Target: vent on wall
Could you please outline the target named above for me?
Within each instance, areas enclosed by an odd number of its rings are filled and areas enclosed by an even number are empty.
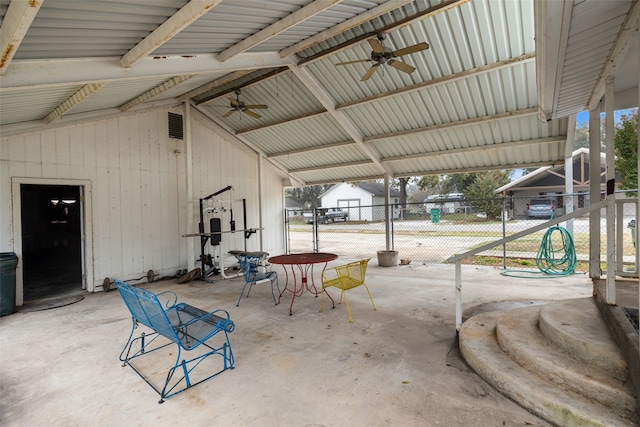
[[[169,112],[168,115],[168,127],[169,137],[172,138],[183,140],[183,117],[182,115]]]

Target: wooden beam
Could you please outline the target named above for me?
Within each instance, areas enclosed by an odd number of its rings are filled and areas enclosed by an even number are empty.
[[[183,102],[194,97],[202,94],[227,84],[252,72],[254,70],[240,70],[238,71],[234,71],[197,88],[185,93],[176,98],[179,102]]]
[[[194,76],[177,76],[163,83],[135,98],[120,106],[121,111],[126,111],[130,109],[139,104],[143,103],[152,98],[176,86],[189,79]]]
[[[317,116],[323,114],[327,114],[327,112],[324,108],[316,111],[305,113],[275,122],[270,123],[263,125],[259,125],[236,132],[237,135],[239,135],[261,130],[272,127],[293,122]]]
[[[35,1],[31,1],[15,0],[10,2],[0,28],[0,75],[3,75],[16,52],[44,1],[45,0]]]
[[[48,124],[57,119],[87,98],[96,92],[107,83],[101,82],[103,83],[97,83],[85,85],[62,103],[47,115],[43,118],[44,123]]]
[[[287,71],[287,67],[279,67],[267,73],[246,82],[241,85],[242,88],[246,88],[256,84]],[[232,88],[221,92],[207,97],[201,100],[196,103],[197,106],[203,105],[211,102],[221,97],[225,96],[234,92],[236,88]]]
[[[427,153],[414,154],[408,155],[389,157],[380,160],[384,163],[394,162],[414,159],[452,155],[456,155],[473,152],[480,150],[496,150],[523,146],[535,144],[547,144],[565,141],[564,137],[549,137],[545,138],[541,138],[528,140],[513,141],[509,142],[475,146],[444,150],[435,151]],[[552,162],[548,162],[543,164],[546,165],[552,164]],[[499,166],[499,168],[504,166]]]
[[[336,53],[347,49],[354,45],[362,42],[369,38],[375,37],[379,32],[388,32],[398,28],[406,26],[415,21],[421,20],[426,18],[459,6],[471,0],[446,0],[441,3],[425,10],[406,17],[402,19],[347,41],[336,46],[325,50],[306,58],[300,60],[297,65],[301,66],[316,61],[328,55]]]
[[[589,100],[588,109],[592,110],[596,108],[605,93],[606,79],[615,75],[618,68],[624,60],[627,54],[630,45],[631,38],[635,32],[635,27],[640,19],[640,1],[636,0],[627,14],[616,42],[605,62]]]
[[[314,16],[338,3],[343,0],[324,0],[322,1],[313,1],[305,6],[288,15],[282,19],[250,36],[218,54],[217,59],[222,62],[259,44]]]
[[[345,141],[341,142],[332,143],[310,148],[304,148],[295,150],[291,150],[283,152],[278,152],[270,154],[265,157],[269,158],[282,157],[299,154],[304,154],[312,152],[332,149],[355,145],[355,141]]]
[[[444,123],[436,125],[403,131],[395,132],[386,134],[376,135],[364,138],[364,142],[369,143],[384,139],[388,139],[420,133],[432,132],[449,128],[466,126],[480,123],[491,122],[514,118],[518,118],[535,115],[537,114],[537,108],[530,108],[528,109],[503,113],[491,116],[478,117],[455,122]]]
[[[299,173],[322,170],[341,168],[352,167],[356,166],[369,165],[374,162],[370,160],[363,160],[361,161],[355,161],[336,164],[323,165],[319,166],[289,170],[289,172],[294,174]]]
[[[35,88],[62,87],[71,84],[81,85],[101,81],[134,81],[138,79],[163,78],[167,79],[180,75],[215,73],[219,74],[240,70],[269,69],[285,65],[285,61],[273,52],[259,52],[255,53],[243,53],[222,64],[211,55],[179,56],[151,56],[143,58],[134,67],[127,69],[121,68],[119,57],[77,58],[34,60],[14,60],[2,80],[0,87],[0,93]]]
[[[192,0],[177,12],[165,21],[146,37],[121,57],[120,62],[123,68],[129,68],[135,63],[161,46],[209,11],[223,0]]]
[[[282,58],[301,51],[316,44],[331,38],[357,26],[367,22],[375,18],[391,11],[400,8],[413,0],[395,0],[383,3],[358,15],[304,40],[280,51],[279,54]]]
[[[391,173],[380,161],[378,153],[364,143],[363,137],[355,124],[343,112],[335,110],[335,105],[331,97],[328,93],[311,73],[306,69],[299,67],[292,62],[289,66],[291,70],[301,82],[310,92],[324,107],[336,121],[355,142],[360,150],[374,163],[381,174]]]
[[[469,77],[508,67],[518,63],[526,63],[535,61],[536,53],[529,53],[513,58],[481,66],[445,76],[422,82],[409,86],[381,93],[360,99],[337,105],[336,108],[338,110],[356,106],[396,96],[421,90],[428,87],[452,82]]]
[[[371,176],[366,176],[356,177],[348,179],[337,179],[321,181],[306,181],[306,185],[310,186],[312,185],[333,184],[347,182],[367,182],[374,181],[384,178],[380,175],[373,175]]]

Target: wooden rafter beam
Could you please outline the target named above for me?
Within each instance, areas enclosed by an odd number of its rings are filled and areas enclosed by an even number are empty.
[[[121,57],[120,62],[123,68],[129,68],[138,61],[152,52],[178,34],[185,28],[194,22],[218,4],[223,0],[192,0],[177,12],[165,21],[146,37]]]
[[[327,49],[311,56],[300,60],[297,65],[301,66],[316,61],[328,55],[336,53],[347,49],[354,45],[362,42],[369,38],[374,37],[381,32],[388,32],[393,30],[410,24],[415,21],[421,20],[426,18],[459,6],[471,0],[446,0],[441,3],[425,10],[406,17],[391,24],[386,25],[373,31],[354,38],[329,49]]]
[[[121,111],[126,111],[141,103],[145,102],[150,99],[176,86],[189,79],[194,76],[177,76],[163,83],[120,106]]]
[[[176,98],[179,102],[183,102],[187,100],[222,86],[227,84],[252,72],[254,70],[238,70],[240,71],[235,71],[228,74],[190,91],[185,93]]]
[[[289,170],[289,172],[294,174],[314,171],[340,168],[344,168],[358,166],[366,165],[370,165],[374,162],[371,160],[363,160],[359,161],[346,162],[337,164],[330,164],[324,165],[305,168],[293,169]]]
[[[316,44],[338,35],[350,29],[367,22],[375,18],[391,11],[399,8],[413,0],[395,0],[383,3],[356,16],[304,40],[280,51],[279,55],[283,58],[287,56],[301,51]]]
[[[279,67],[267,73],[243,83],[242,82],[241,88],[246,88],[262,82],[267,79],[277,76],[288,70],[288,67]],[[197,102],[196,105],[199,106],[209,103],[221,97],[225,96],[229,94],[234,93],[235,87],[216,94],[207,97]]]
[[[537,115],[537,108],[530,108],[528,109],[503,113],[491,116],[478,117],[455,122],[444,123],[436,125],[402,131],[365,137],[363,141],[369,143],[375,141],[420,133],[423,133],[442,130],[445,129],[472,125],[480,123],[491,122],[514,118],[519,118],[529,116]]]
[[[37,14],[44,0],[32,1],[15,0],[10,2],[0,28],[0,75],[3,75]]]
[[[259,125],[239,131],[236,134],[240,135],[256,131],[262,130],[276,126],[302,120],[309,118],[315,117],[322,114],[327,114],[327,111],[324,109],[311,112],[304,113],[282,120],[275,122],[270,123],[263,125]]]
[[[326,144],[310,148],[306,148],[281,152],[278,152],[267,155],[267,159],[268,158],[284,157],[299,154],[305,154],[313,152],[328,150],[350,146],[356,145],[354,141],[345,141],[339,142]]]
[[[341,104],[336,106],[337,110],[348,108],[376,101],[417,91],[436,85],[451,83],[455,81],[473,76],[477,76],[482,74],[512,66],[519,63],[526,63],[535,61],[535,53],[530,53],[524,55],[466,70],[430,80],[422,82],[409,86],[389,91]]]
[[[86,85],[76,92],[57,107],[46,116],[43,118],[44,123],[48,124],[61,117],[67,112],[103,87],[107,83],[101,82],[103,83],[95,83]]]
[[[617,70],[620,66],[627,54],[630,45],[630,41],[636,31],[636,27],[640,18],[640,1],[636,0],[627,14],[615,44],[608,57],[600,74],[597,82],[591,95],[587,106],[589,110],[594,110],[597,106],[605,92],[605,84],[608,77],[615,76]]]
[[[548,144],[565,141],[565,137],[548,137],[546,138],[542,138],[527,140],[516,141],[486,145],[459,148],[455,149],[442,150],[426,153],[389,157],[381,159],[383,163],[403,161],[405,160],[452,155],[456,155],[474,152],[481,150],[497,150],[509,148],[515,148],[535,144]]]
[[[282,19],[250,36],[218,54],[217,59],[222,62],[259,44],[314,16],[338,3],[343,0],[325,0],[321,1],[314,1],[290,14]]]

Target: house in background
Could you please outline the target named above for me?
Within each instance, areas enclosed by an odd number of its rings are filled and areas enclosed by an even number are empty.
[[[510,218],[527,218],[527,206],[532,199],[549,199],[555,203],[555,216],[565,215],[566,198],[565,167],[564,163],[559,165],[541,167],[532,172],[517,179],[497,189],[496,193],[502,196],[510,196],[510,202],[508,208],[508,214]],[[576,209],[588,206],[589,202],[589,175],[590,171],[589,150],[585,148],[580,148],[572,153],[573,163],[573,180],[574,208]],[[600,187],[603,192],[606,187],[606,161],[605,154],[601,152],[600,161]]]
[[[384,220],[384,184],[375,182],[361,182],[356,184],[346,183],[337,184],[332,187],[320,195],[321,207],[338,207],[349,212],[348,218],[352,221],[379,221]],[[401,192],[391,187],[389,202],[393,207],[393,218],[399,218],[400,212],[399,205]]]

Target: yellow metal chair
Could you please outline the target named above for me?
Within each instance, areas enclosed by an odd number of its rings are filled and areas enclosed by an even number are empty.
[[[348,300],[345,292],[352,289],[363,285],[367,291],[373,306],[374,310],[377,310],[369,289],[365,282],[365,276],[368,263],[370,259],[365,259],[354,262],[344,265],[325,269],[322,274],[322,285],[320,313],[322,310],[326,288],[333,287],[341,289],[340,304],[344,295],[345,301],[349,315],[350,322],[353,322]]]

